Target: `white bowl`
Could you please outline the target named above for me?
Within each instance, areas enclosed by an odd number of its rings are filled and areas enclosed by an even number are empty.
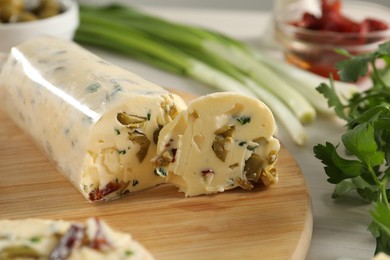
[[[79,24],[79,14],[78,5],[75,0],[58,0],[58,1],[65,11],[58,15],[52,17],[30,22],[25,22],[5,24],[0,24],[0,52],[9,52],[12,47],[28,39],[41,35],[49,35],[68,40],[72,39]]]

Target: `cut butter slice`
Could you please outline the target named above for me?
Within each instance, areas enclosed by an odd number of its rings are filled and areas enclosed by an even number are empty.
[[[95,218],[90,218],[84,223],[78,223],[59,220],[35,219],[0,220],[0,259],[57,259],[80,260],[87,260],[91,259],[98,260],[148,260],[154,259],[151,253],[146,250],[141,244],[131,238],[130,234],[119,232],[112,229],[103,221]]]
[[[256,99],[242,95],[227,92],[225,93],[216,93],[198,98],[189,104],[187,110],[182,111],[173,121],[169,123],[161,130],[157,147],[157,155],[154,161],[157,175],[164,177],[166,182],[176,185],[187,196],[193,196],[221,192],[238,187],[249,190],[253,188],[255,183],[262,183],[267,186],[276,183],[278,179],[275,164],[280,146],[279,141],[273,137],[275,130],[275,122],[272,113],[265,104]]]
[[[92,54],[74,43],[48,37],[38,37],[13,48],[0,74],[0,104],[17,125],[27,133],[55,165],[77,188],[89,201],[105,201],[122,197],[128,194],[161,184],[165,181],[154,173],[154,167],[150,161],[155,156],[158,133],[165,124],[169,122],[182,110],[186,108],[184,101],[179,97],[152,83],[132,73],[111,64]]]

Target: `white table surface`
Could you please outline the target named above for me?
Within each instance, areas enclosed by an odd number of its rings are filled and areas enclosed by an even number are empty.
[[[309,138],[308,142],[303,148],[294,144],[284,130],[280,129],[277,136],[292,154],[303,171],[310,193],[312,202],[314,222],[312,241],[307,258],[311,260],[318,259],[371,259],[375,248],[375,242],[367,228],[371,221],[368,212],[370,206],[364,203],[353,193],[342,199],[335,201],[331,197],[334,186],[326,182],[327,177],[320,162],[314,157],[312,149],[315,144],[329,142],[338,143],[344,130],[341,122],[331,118],[319,118],[315,123],[306,127]],[[147,8],[146,10],[170,19],[186,23],[203,26],[214,29],[254,45],[259,45],[264,40],[269,39],[270,35],[270,13],[251,11],[233,11],[197,9],[163,8]],[[187,79],[172,75],[143,64],[135,62],[128,58],[99,50],[91,49],[102,57],[164,87],[188,91],[199,95],[214,92],[212,88]]]

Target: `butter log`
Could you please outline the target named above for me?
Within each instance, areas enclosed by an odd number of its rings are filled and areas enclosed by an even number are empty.
[[[94,218],[90,218],[84,223],[79,223],[60,220],[34,219],[0,220],[0,259],[42,259],[95,260],[151,260],[155,258],[139,243],[132,239],[131,235],[111,229],[104,221]]]
[[[111,64],[103,60],[73,43],[47,37],[39,37],[12,48],[0,74],[0,103],[4,109],[20,128],[24,130],[43,151],[59,170],[66,176],[89,201],[105,201],[118,198],[163,183],[164,179],[156,175],[151,160],[156,155],[156,146],[159,132],[164,125],[173,120],[178,113],[187,107],[182,99],[132,73]]]
[[[267,186],[276,183],[278,179],[275,164],[280,146],[279,141],[273,137],[275,130],[275,123],[273,115],[267,106],[256,99],[233,93],[214,93],[197,99],[189,104],[187,110],[183,111],[171,122],[166,125],[160,133],[157,148],[157,156],[154,160],[156,167],[156,174],[162,176],[167,182],[175,185],[187,196],[193,196],[221,192],[238,187],[248,190],[252,189],[255,183],[262,183]]]

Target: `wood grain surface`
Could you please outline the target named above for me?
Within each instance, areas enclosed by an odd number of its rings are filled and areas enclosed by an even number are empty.
[[[25,134],[0,110],[0,218],[24,218],[31,217],[82,221],[93,216],[102,218],[115,229],[131,233],[135,239],[142,243],[157,259],[304,259],[309,247],[312,233],[312,215],[309,196],[305,181],[299,167],[286,149],[282,147],[277,164],[280,178],[279,183],[269,188],[258,186],[250,192],[238,189],[214,195],[186,198],[171,185],[164,185],[141,192],[119,200],[101,204],[90,204],[82,196],[50,163],[48,159],[39,151]],[[186,94],[180,93],[190,99]]]

